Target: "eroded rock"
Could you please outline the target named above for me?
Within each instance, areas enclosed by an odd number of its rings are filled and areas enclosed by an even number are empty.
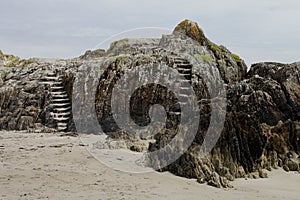
[[[177,135],[177,128],[180,121],[180,103],[176,95],[161,85],[147,85],[136,90],[131,100],[130,110],[132,119],[138,124],[144,126],[150,123],[149,110],[152,105],[161,104],[167,113],[166,127],[154,135],[141,134],[136,138],[122,130],[116,123],[112,112],[111,103],[113,88],[127,70],[139,67],[154,66],[158,68],[163,65],[175,70],[191,84],[199,103],[200,116],[199,127],[195,138],[187,151],[174,162],[165,167],[160,171],[169,171],[179,176],[196,179],[200,183],[207,183],[215,187],[231,187],[230,182],[236,178],[267,178],[265,169],[270,170],[280,167],[287,171],[299,171],[300,131],[300,64],[260,63],[253,65],[247,74],[247,67],[242,59],[224,47],[215,44],[206,38],[205,34],[196,23],[186,20],[176,27],[172,35],[166,35],[159,39],[124,39],[113,43],[108,51],[101,50],[89,51],[79,58],[68,60],[34,59],[22,60],[17,57],[5,55],[0,51],[0,68],[1,72],[0,93],[0,129],[11,130],[43,130],[48,132],[55,131],[76,131],[76,126],[72,109],[74,99],[94,105],[96,113],[92,113],[87,105],[87,119],[81,121],[80,127],[90,134],[95,130],[88,124],[94,114],[105,133],[109,134],[109,140],[104,144],[99,144],[101,148],[127,148],[137,152],[155,151],[167,145]],[[217,143],[209,154],[202,156],[200,150],[210,123],[212,110],[211,103],[219,99],[211,97],[204,75],[215,81],[220,77],[224,81],[227,101],[227,111],[224,127]],[[95,102],[89,102],[82,93],[75,93],[73,88],[78,71],[93,74],[102,73],[99,80],[91,76],[76,81],[84,93],[89,93],[88,84],[96,84]],[[197,65],[193,64],[187,57],[182,56],[180,52],[187,52],[199,59]],[[148,160],[154,166],[161,166],[159,160]],[[216,87],[217,93],[222,92],[220,88]],[[294,156],[287,156],[289,152]],[[141,75],[143,79],[149,78]],[[178,150],[179,146],[172,150]]]

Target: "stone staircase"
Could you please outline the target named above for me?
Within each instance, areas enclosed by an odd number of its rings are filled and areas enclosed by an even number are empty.
[[[185,78],[188,83],[191,84],[192,82],[191,83],[192,75],[192,66],[187,60],[180,58],[175,58],[174,61],[175,66],[176,64],[176,68],[180,75]]]
[[[56,123],[57,129],[59,131],[66,131],[68,127],[68,123],[70,119],[71,115],[71,107],[70,100],[67,93],[64,88],[61,77],[56,73],[52,71],[48,71],[45,76],[41,81],[41,83],[49,86],[50,99],[51,99],[50,105],[53,109],[53,112],[50,113]]]
[[[192,82],[192,66],[187,60],[180,58],[176,58],[178,57],[174,58],[173,62],[182,79],[181,80],[181,81],[186,83],[182,84],[181,85],[179,89],[179,103],[182,105],[188,104],[187,103],[189,99],[189,95],[190,86]],[[171,116],[171,118],[179,119],[181,115],[181,111],[179,107],[177,108],[173,108],[171,112],[169,113]]]

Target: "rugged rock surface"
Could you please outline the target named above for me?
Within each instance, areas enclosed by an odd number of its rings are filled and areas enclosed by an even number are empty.
[[[213,53],[212,59],[216,64],[222,77],[226,83],[232,83],[240,80],[245,76],[247,71],[247,67],[244,61],[237,55],[230,52],[226,47],[217,45],[212,42],[206,37],[204,33],[199,27],[197,23],[187,20],[185,20],[178,25],[175,29],[173,34],[184,34],[196,41],[202,46],[207,48],[209,52]]]
[[[297,160],[297,154],[299,154],[299,142],[300,138],[299,125],[299,110],[298,103],[300,102],[299,95],[299,63],[288,65],[269,63],[263,63],[261,64],[256,64],[248,74],[249,79],[230,85],[227,90],[228,105],[226,122],[220,139],[208,157],[208,164],[203,165],[199,159],[199,143],[195,142],[195,146],[192,148],[175,163],[167,167],[166,169],[183,176],[192,177],[196,177],[201,180],[211,176],[206,174],[208,168],[229,180],[239,177],[265,177],[261,169],[270,169],[284,166],[285,171],[291,168],[294,172],[299,170],[299,160]],[[276,68],[273,75],[266,71]],[[221,184],[213,184],[219,187]],[[289,153],[293,156],[288,157]],[[188,163],[184,165],[181,163]]]
[[[150,124],[149,110],[152,105],[158,104],[162,105],[166,112],[166,126],[158,133],[154,135],[140,135],[136,138],[129,134],[117,125],[113,115],[111,103],[114,87],[126,72],[133,69],[155,66],[159,69],[162,65],[174,69],[183,77],[183,81],[191,84],[197,98],[200,114],[199,128],[193,141],[188,150],[173,163],[163,168],[177,175],[189,178],[196,178],[199,183],[205,183],[217,187],[231,187],[230,181],[240,177],[251,178],[264,178],[268,176],[263,169],[271,170],[273,168],[283,167],[286,171],[299,171],[300,135],[300,63],[287,64],[273,63],[255,63],[247,74],[247,67],[242,59],[222,46],[218,46],[210,41],[196,23],[186,20],[176,27],[172,35],[166,35],[159,39],[126,39],[114,42],[108,51],[100,50],[88,51],[81,57],[69,60],[32,59],[24,60],[14,56],[5,55],[0,51],[0,129],[10,130],[59,131],[77,131],[74,121],[78,114],[84,114],[88,117],[82,121],[81,128],[85,128],[87,132],[92,133],[93,114],[91,110],[96,109],[95,117],[104,131],[114,140],[125,139],[127,147],[133,151],[141,152],[145,151],[152,152],[166,146],[175,136],[182,117],[180,105],[190,100],[184,100],[187,95],[183,92],[184,87],[179,85],[174,88],[180,91],[178,97],[167,88],[160,85],[147,85],[136,90],[130,100],[129,110],[132,118],[138,125],[144,126]],[[211,123],[212,110],[212,102],[218,101],[217,96],[221,93],[223,88],[225,92],[227,101],[225,122],[219,140],[210,153],[202,157],[200,153],[201,146]],[[100,79],[88,75],[77,83],[83,93],[78,93],[74,90],[76,78],[79,72],[93,75],[97,73],[101,74]],[[86,102],[87,106],[84,113],[73,113],[75,101]],[[89,101],[84,94],[90,93],[88,85],[95,85],[94,103]],[[217,85],[212,92],[207,85],[213,80]],[[141,79],[149,79],[146,75],[137,71]],[[196,63],[183,53],[191,55],[196,58]],[[149,160],[154,165],[161,165],[157,160]],[[224,87],[219,83],[224,81]],[[217,130],[216,126],[211,130]]]
[[[67,91],[68,87],[67,78],[68,70],[77,70],[72,67],[74,63],[62,60],[33,59],[27,60],[21,60],[9,60],[10,65],[4,64],[1,69],[2,71],[2,81],[0,89],[0,125],[1,129],[10,130],[33,130],[48,131],[52,132],[56,130],[64,131],[69,129],[66,125],[70,122],[71,109],[69,96],[71,91]],[[15,58],[11,56],[6,56],[6,58]],[[1,63],[5,63],[4,59]]]

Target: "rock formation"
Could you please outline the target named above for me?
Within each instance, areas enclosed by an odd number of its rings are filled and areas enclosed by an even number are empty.
[[[148,85],[135,91],[131,100],[129,109],[132,119],[139,125],[144,126],[150,123],[149,110],[152,105],[159,104],[163,106],[167,114],[166,127],[152,137],[151,142],[147,142],[148,136],[140,135],[138,139],[128,134],[117,125],[113,116],[111,103],[114,86],[127,70],[150,65],[159,67],[167,66],[177,71],[192,87],[197,97],[200,114],[199,128],[193,141],[188,150],[173,163],[160,169],[169,171],[179,176],[197,179],[199,183],[205,183],[217,187],[230,187],[230,181],[240,177],[251,178],[267,177],[264,169],[270,170],[282,167],[287,171],[299,171],[300,137],[300,63],[287,64],[273,63],[260,63],[252,65],[249,72],[243,60],[224,47],[216,45],[208,39],[196,23],[186,20],[176,27],[172,35],[166,35],[159,39],[126,39],[114,42],[108,51],[100,50],[88,51],[79,58],[67,60],[35,59],[23,60],[14,56],[5,55],[0,51],[0,129],[7,130],[23,130],[52,132],[57,131],[77,131],[74,121],[77,115],[73,115],[74,98],[85,103],[84,96],[74,94],[74,81],[79,71],[94,72],[89,70],[87,66],[92,66],[101,73],[101,77],[97,80],[94,106],[96,111],[97,120],[104,131],[113,139],[126,139],[128,148],[134,151],[141,152],[145,151],[152,152],[163,147],[170,142],[175,135],[181,118],[180,104],[184,103],[186,95],[184,86],[178,86],[179,96],[177,97],[165,87],[157,85]],[[224,83],[227,102],[225,123],[218,141],[210,153],[203,157],[199,153],[204,139],[210,125],[210,118],[212,114],[212,101],[216,100],[210,92],[204,77],[206,73],[211,80],[218,80],[217,76],[213,72],[217,72]],[[182,50],[188,52],[199,60],[196,64],[187,57],[180,54]],[[86,90],[87,80],[82,80],[82,91]],[[214,93],[222,92],[220,87],[216,87]],[[149,160],[154,164],[160,165],[154,160]],[[188,38],[192,41],[181,39]]]

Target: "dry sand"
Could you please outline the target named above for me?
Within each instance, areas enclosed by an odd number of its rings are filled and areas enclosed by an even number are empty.
[[[24,133],[18,132],[0,132],[0,199],[115,199],[173,199],[220,199],[225,200],[230,199],[275,199],[300,200],[300,174],[288,173],[278,170],[271,172],[268,179],[248,180],[239,179],[233,182],[235,189],[218,189],[205,185],[200,185],[194,180],[177,177],[169,173],[159,173],[155,172],[140,174],[133,174],[115,171],[105,166],[91,156],[81,143],[79,137],[61,137],[57,134]]]

